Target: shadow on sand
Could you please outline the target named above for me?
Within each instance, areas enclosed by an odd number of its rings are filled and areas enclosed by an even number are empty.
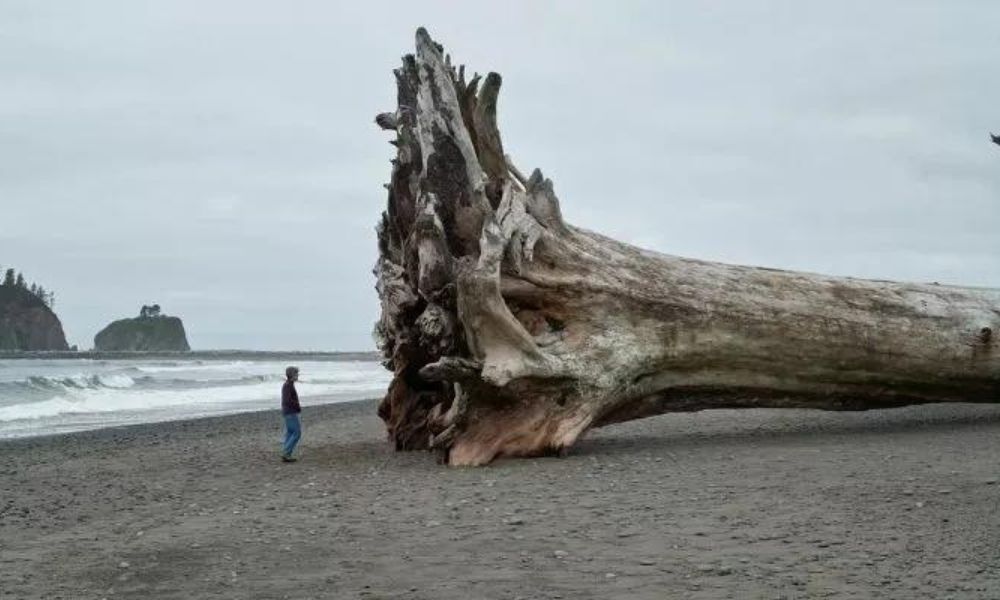
[[[1000,405],[955,403],[915,406],[859,412],[837,412],[797,409],[708,410],[696,413],[667,414],[636,421],[622,423],[591,431],[570,450],[569,456],[627,455],[645,451],[669,451],[673,449],[761,445],[790,445],[843,442],[843,438],[953,432],[975,428],[1000,426]],[[436,456],[426,451],[395,452],[388,440],[368,438],[314,442],[307,449],[306,464],[366,469],[436,467]]]
[[[637,422],[623,423],[592,431],[571,452],[578,455],[626,454],[640,450],[759,444],[777,445],[841,441],[844,436],[861,437],[955,431],[985,426],[992,427],[1000,424],[1000,405],[955,403],[927,405],[846,413],[803,409],[761,409],[706,411],[699,413],[680,413],[652,417],[649,424],[638,431],[628,431]]]

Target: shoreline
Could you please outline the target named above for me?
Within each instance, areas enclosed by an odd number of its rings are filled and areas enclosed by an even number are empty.
[[[124,433],[146,433],[150,430],[175,425],[188,428],[194,424],[204,421],[238,419],[242,417],[255,422],[265,415],[277,413],[280,420],[280,408],[262,408],[237,412],[213,415],[209,415],[136,423],[112,425],[81,430],[12,437],[0,437],[0,451],[3,451],[5,446],[11,446],[18,442],[26,442],[37,441],[41,443],[66,436],[91,436],[95,440],[120,430]],[[302,407],[327,419],[327,407],[351,405],[372,405],[371,410],[374,415],[375,407],[379,400],[375,398],[315,403],[320,397],[306,399],[311,403]]]
[[[592,431],[563,458],[505,459],[482,468],[447,468],[427,452],[394,452],[375,413],[376,400],[304,406],[300,462],[288,465],[277,458],[282,426],[278,409],[0,441],[0,596],[22,599],[210,598],[239,599],[399,598],[409,600],[659,598],[991,598],[1000,588],[1000,510],[1000,480],[995,457],[1000,453],[1000,405],[927,405],[857,413],[747,409],[668,414]]]

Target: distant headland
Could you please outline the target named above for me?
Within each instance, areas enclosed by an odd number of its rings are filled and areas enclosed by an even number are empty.
[[[65,351],[69,350],[61,322],[52,310],[54,303],[54,294],[34,283],[28,284],[23,275],[10,268],[6,272],[0,285],[0,351]]]

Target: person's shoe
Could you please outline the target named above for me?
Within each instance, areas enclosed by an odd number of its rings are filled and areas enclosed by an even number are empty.
[[[298,459],[291,456],[282,455],[281,458],[282,462],[286,463],[290,463],[297,462]]]

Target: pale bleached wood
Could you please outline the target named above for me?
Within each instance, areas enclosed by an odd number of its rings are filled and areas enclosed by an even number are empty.
[[[857,410],[946,401],[993,402],[1000,400],[1000,290],[853,279],[691,260],[647,251],[565,223],[553,185],[537,168],[527,179],[505,155],[496,118],[500,76],[492,74],[466,82],[463,69],[456,70],[423,29],[417,31],[416,54],[406,56],[397,74],[398,110],[378,116],[378,125],[397,134],[387,209],[378,227],[380,256],[375,272],[382,310],[375,337],[395,377],[379,410],[398,449],[438,448],[445,461],[458,465],[481,465],[503,455],[529,456],[564,451],[588,428],[662,413],[724,407],[804,407],[835,410]]]

